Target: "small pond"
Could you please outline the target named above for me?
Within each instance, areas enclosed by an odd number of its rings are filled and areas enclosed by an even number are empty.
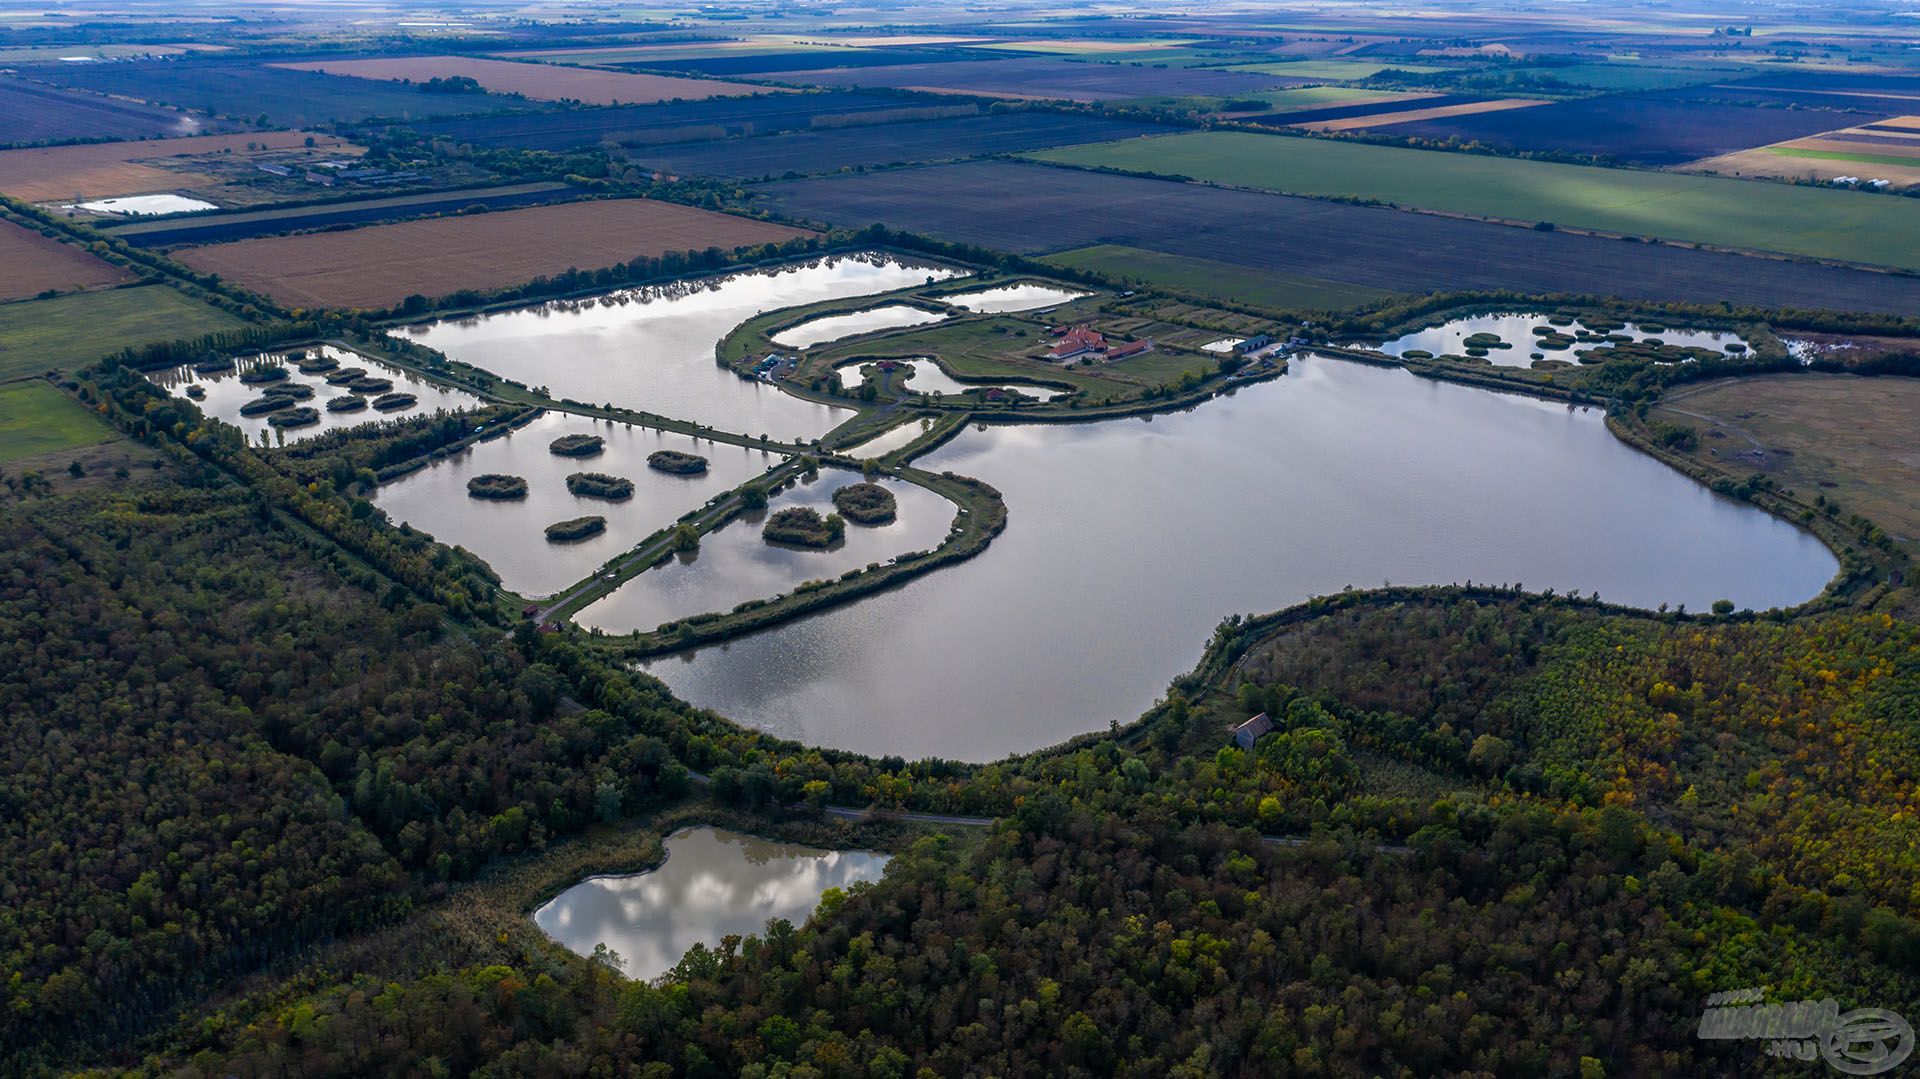
[[[846,448],[840,452],[859,458],[877,458],[905,447],[926,434],[932,425],[930,420],[919,420],[903,423],[864,441]]]
[[[708,500],[766,471],[781,460],[779,454],[642,427],[549,411],[513,433],[485,441],[381,486],[375,502],[393,518],[482,557],[499,573],[506,588],[530,597],[557,593]],[[570,493],[565,477],[576,472],[599,472],[633,480],[633,497],[615,502]],[[525,499],[498,501],[469,497],[467,480],[489,472],[523,477],[529,485]],[[543,532],[548,524],[588,515],[605,516],[607,529],[597,536],[573,543],[550,543]],[[694,476],[672,475],[648,467],[647,455],[663,448],[707,457],[708,471]],[[603,453],[582,459],[553,454],[548,447],[555,439],[568,434],[598,435],[605,440]]]
[[[825,468],[811,481],[805,479],[770,499],[767,509],[741,515],[703,538],[699,550],[682,554],[628,581],[574,616],[578,624],[612,633],[653,630],[663,623],[712,611],[727,611],[745,601],[771,598],[809,580],[831,580],[843,574],[908,552],[931,550],[944,541],[954,520],[955,506],[940,495],[905,481],[879,476],[876,481],[896,496],[897,519],[877,526],[848,521],[844,541],[824,550],[769,544],[760,533],[768,514],[791,507],[811,507],[823,515],[835,512],[831,493],[862,478],[858,472]]]
[[[909,370],[902,387],[908,392],[938,395],[958,395],[974,390],[998,389],[1048,401],[1067,395],[1070,391],[1036,383],[1008,381],[968,383],[954,378],[930,357],[906,360],[890,361]],[[861,367],[866,361],[854,361],[836,368],[842,389],[850,390],[859,387],[864,379]]]
[[[806,922],[827,890],[880,880],[890,856],[862,851],[832,851],[768,840],[704,826],[675,833],[665,840],[667,859],[659,868],[634,875],[589,877],[538,908],[533,917],[541,929],[572,952],[588,957],[603,943],[620,958],[620,969],[629,977],[647,981],[671,970],[696,943],[716,948],[725,936],[763,933],[767,921],[783,918],[797,925]]]
[[[716,346],[725,335],[752,316],[777,309],[878,293],[955,276],[958,271],[876,255],[827,258],[765,270],[746,271],[409,327],[406,332],[419,342],[459,360],[531,386],[546,386],[553,398],[612,404],[751,436],[766,434],[782,440],[812,440],[852,415],[848,410],[799,399],[768,383],[745,379],[716,364]]]
[[[978,313],[1006,313],[1026,311],[1052,306],[1085,297],[1090,293],[1031,283],[1022,283],[969,292],[945,295],[939,298],[947,303]]]
[[[322,346],[303,350],[263,354],[234,361],[218,372],[202,373],[187,365],[149,375],[151,380],[174,396],[192,399],[204,414],[240,428],[253,445],[297,442],[336,428],[413,418],[431,413],[483,407],[484,401],[470,393],[420,378],[395,367],[339,347]],[[319,422],[301,427],[278,430],[269,423],[267,415],[245,416],[240,410],[276,385],[306,387],[313,395],[296,403],[316,409]],[[381,393],[359,393],[325,382],[327,376],[349,368],[361,368],[370,376],[392,381],[391,392],[412,394],[417,402],[404,408],[382,413],[370,405]],[[284,367],[287,377],[273,383],[255,384],[242,381],[244,373],[269,364]],[[333,370],[308,374],[293,365],[303,356],[323,354],[337,365]],[[370,406],[351,412],[329,411],[328,400],[359,395]],[[194,400],[188,387],[196,387],[203,396]]]
[[[1132,721],[1196,662],[1220,618],[1273,610],[1346,587],[1475,581],[1580,591],[1647,608],[1668,602],[1702,610],[1720,597],[1754,609],[1796,604],[1816,595],[1837,570],[1836,558],[1812,536],[1748,504],[1724,498],[1613,437],[1599,412],[1417,377],[1402,370],[1302,355],[1282,379],[1246,385],[1181,413],[1081,424],[970,427],[918,460],[918,467],[976,477],[1002,491],[1010,514],[1007,529],[979,556],[850,603],[745,637],[645,664],[686,700],[787,738],[870,753],[986,760]]]
[[[1609,335],[1628,338],[1635,342],[1654,340],[1676,347],[1693,347],[1725,352],[1730,344],[1742,351],[1747,343],[1734,332],[1689,330],[1663,325],[1651,329],[1635,323],[1627,323],[1621,328],[1598,328],[1548,312],[1484,314],[1455,320],[1411,333],[1372,347],[1388,355],[1399,357],[1410,351],[1424,351],[1434,356],[1466,354],[1467,339],[1476,334],[1491,334],[1512,347],[1487,349],[1486,361],[1496,366],[1529,368],[1537,351],[1544,359],[1579,363],[1579,351],[1610,346]],[[1546,349],[1538,348],[1535,327],[1544,327],[1576,339],[1570,348]]]
[[[815,345],[882,330],[927,325],[952,317],[947,313],[929,311],[903,304],[889,304],[850,313],[811,319],[774,334],[769,340],[784,347],[804,349]]]

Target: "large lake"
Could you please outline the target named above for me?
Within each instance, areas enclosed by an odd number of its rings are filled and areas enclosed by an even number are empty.
[[[831,851],[771,841],[713,828],[694,828],[666,838],[667,861],[659,868],[640,874],[588,878],[537,909],[533,917],[540,928],[573,952],[589,957],[602,942],[619,956],[624,974],[645,981],[670,970],[696,942],[716,947],[727,934],[760,934],[769,920],[781,917],[799,925],[809,917],[827,889],[880,879],[890,856],[860,851]]]
[[[878,256],[843,256],[778,268],[717,276],[410,327],[403,332],[453,358],[530,386],[546,386],[553,398],[613,404],[746,435],[801,441],[816,438],[854,414],[849,410],[800,400],[767,383],[743,379],[715,363],[716,344],[735,327],[759,313],[829,300],[874,294],[955,276],[955,271]]]
[[[871,753],[987,760],[1133,720],[1195,663],[1218,620],[1232,613],[1266,612],[1346,587],[1469,581],[1600,593],[1603,599],[1649,607],[1666,602],[1702,609],[1721,597],[1755,609],[1797,604],[1819,593],[1838,565],[1818,540],[1750,506],[1725,499],[1614,438],[1598,412],[1419,378],[1404,371],[1304,356],[1286,376],[1169,416],[1088,424],[971,428],[915,464],[984,479],[1006,495],[1010,526],[981,556],[854,603],[748,637],[646,665],[685,699],[785,737]]]

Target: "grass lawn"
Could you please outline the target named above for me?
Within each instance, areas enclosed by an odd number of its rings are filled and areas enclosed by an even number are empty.
[[[1416,208],[1559,225],[1920,270],[1920,202],[1867,193],[1640,170],[1604,168],[1293,137],[1231,132],[1200,132],[1056,149],[1029,154],[1031,158],[1070,164],[1183,175],[1241,187],[1320,196],[1355,196]]]
[[[53,369],[68,370],[84,366],[126,347],[179,339],[189,339],[246,325],[239,319],[160,284],[0,304],[0,381],[29,377]]]
[[[1672,392],[1650,413],[1649,420],[1686,425],[1699,433],[1698,447],[1686,456],[1741,479],[1755,472],[1765,473],[1809,503],[1820,493],[1839,504],[1843,515],[1862,514],[1904,543],[1909,551],[1920,551],[1920,451],[1913,438],[1913,418],[1920,413],[1920,380],[1817,373],[1713,381]]]
[[[1089,270],[1171,289],[1276,310],[1332,310],[1349,309],[1391,297],[1385,290],[1308,277],[1291,276],[1253,270],[1223,263],[1117,245],[1098,245],[1044,257],[1043,261],[1068,268]]]
[[[118,434],[81,405],[52,386],[39,380],[0,385],[0,463],[98,444],[114,440]]]

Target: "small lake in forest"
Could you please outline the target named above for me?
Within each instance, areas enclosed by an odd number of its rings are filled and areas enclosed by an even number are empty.
[[[1096,423],[971,427],[915,463],[981,479],[1004,492],[1009,527],[982,555],[855,602],[720,645],[651,660],[644,666],[686,700],[787,738],[870,753],[985,761],[1133,720],[1196,662],[1218,621],[1229,614],[1265,612],[1348,587],[1469,581],[1579,591],[1650,609],[1664,602],[1701,610],[1720,597],[1754,609],[1797,604],[1817,594],[1838,569],[1834,556],[1812,536],[1752,506],[1724,498],[1613,437],[1599,412],[1329,358],[1297,356],[1289,374],[1173,414]]]
[[[876,255],[855,255],[677,282],[414,326],[402,332],[458,360],[530,386],[545,386],[553,398],[612,404],[749,436],[767,435],[782,440],[812,440],[853,415],[850,410],[798,399],[770,384],[742,378],[716,364],[715,347],[725,335],[752,316],[777,309],[879,293],[958,275],[956,270]]]
[[[704,826],[675,833],[665,840],[667,859],[660,867],[640,874],[589,877],[538,908],[533,916],[540,928],[569,950],[588,957],[603,943],[620,957],[620,969],[629,977],[646,981],[668,971],[696,944],[717,947],[728,934],[761,934],[770,919],[784,918],[798,926],[812,914],[826,890],[880,879],[891,856],[875,852],[826,850],[768,840]]]

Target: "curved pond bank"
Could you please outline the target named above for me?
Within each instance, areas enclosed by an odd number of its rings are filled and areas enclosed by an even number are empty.
[[[1418,378],[1404,371],[1302,356],[1288,375],[1172,415],[1088,424],[969,428],[915,464],[979,478],[1003,491],[1011,514],[1006,532],[968,565],[752,636],[645,664],[686,700],[787,737],[869,753],[987,760],[1132,720],[1193,663],[1216,623],[1227,614],[1269,611],[1347,587],[1470,581],[1596,592],[1608,601],[1654,607],[1665,601],[1701,610],[1720,597],[1754,609],[1796,604],[1818,594],[1838,565],[1817,539],[1753,507],[1725,499],[1614,438],[1597,411]]]
[[[602,942],[620,957],[620,968],[629,978],[650,979],[670,970],[696,942],[716,947],[727,934],[759,934],[770,919],[785,918],[798,925],[810,916],[826,889],[879,879],[891,857],[873,852],[828,850],[777,842],[716,828],[694,828],[666,837],[667,860],[659,868],[639,874],[590,877],[536,909],[533,917],[542,930],[573,952],[589,957]]]
[[[406,335],[453,358],[529,386],[546,386],[552,397],[598,404],[606,402],[744,435],[803,441],[818,437],[853,414],[848,410],[797,398],[769,384],[744,379],[715,363],[715,347],[724,336],[753,316],[773,310],[884,292],[955,275],[953,270],[905,262],[889,256],[839,256],[773,269],[742,272],[407,327]]]

